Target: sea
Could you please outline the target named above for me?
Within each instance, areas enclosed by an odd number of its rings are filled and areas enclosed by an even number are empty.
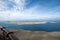
[[[7,27],[5,28],[9,30],[10,29],[22,30],[20,29],[24,30],[37,31],[41,31],[52,32],[59,31],[60,33],[60,22],[56,22],[58,23],[53,23],[41,24],[27,24],[23,25],[11,24],[4,23],[0,23],[0,26]]]

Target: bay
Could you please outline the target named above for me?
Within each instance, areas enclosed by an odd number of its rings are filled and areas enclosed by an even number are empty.
[[[56,31],[60,31],[60,23],[53,23],[41,24],[29,24],[23,25],[11,24],[0,23],[0,26],[3,26],[7,28],[8,29],[12,29],[21,30],[19,29],[25,30],[38,31],[44,31],[49,32]]]

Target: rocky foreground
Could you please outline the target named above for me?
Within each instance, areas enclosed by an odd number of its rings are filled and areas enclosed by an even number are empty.
[[[14,35],[17,39],[15,40],[60,40],[60,32],[49,32],[37,31],[30,31],[21,30],[17,31],[14,31]]]
[[[13,40],[60,40],[60,32],[26,31],[26,30],[14,30],[14,34],[12,34],[12,36],[11,36]],[[0,40],[5,40],[3,39],[2,35],[0,35]],[[1,33],[0,33],[1,34]]]

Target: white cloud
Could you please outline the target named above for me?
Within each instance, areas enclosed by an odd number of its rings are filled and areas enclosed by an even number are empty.
[[[25,2],[27,0],[8,0],[10,1],[7,3],[4,1],[0,0],[0,20],[12,20],[10,21],[15,20],[28,20],[41,19],[47,19],[60,18],[60,15],[56,14],[57,13],[57,11],[56,12],[55,14],[55,11],[53,11],[43,12],[42,7],[41,8],[39,11],[38,8],[40,6],[34,6],[28,9],[24,9],[26,10],[22,9],[24,8]],[[8,10],[8,3],[10,4],[10,2],[12,2],[16,4],[16,6],[15,4],[11,10]],[[60,9],[59,8],[57,9],[56,10]],[[55,9],[55,8],[54,7],[54,9]],[[41,11],[42,11],[42,12],[41,13]],[[59,11],[59,13],[60,13],[60,12]],[[47,15],[47,13],[48,13],[48,14]],[[54,13],[54,14],[53,15],[53,13]],[[51,16],[51,14],[52,14],[52,15]]]
[[[11,1],[14,1],[14,3],[16,3],[16,6],[14,6],[14,8],[12,8],[12,10],[9,10],[7,9],[7,10],[4,10],[4,8],[3,8],[3,11],[2,12],[0,11],[0,16],[1,18],[0,18],[0,21],[1,19],[3,20],[4,19],[4,20],[29,20],[29,19],[34,19],[37,18],[35,14],[32,13],[36,13],[34,12],[35,11],[36,7],[32,7],[31,9],[23,10],[23,8],[25,3],[25,0],[22,1],[22,0],[11,0]],[[5,2],[4,3],[5,3]],[[3,5],[3,4],[2,4]],[[0,6],[1,6],[1,5]],[[4,6],[3,6],[4,7]],[[5,8],[6,8],[6,7]],[[0,9],[1,9],[1,8]]]

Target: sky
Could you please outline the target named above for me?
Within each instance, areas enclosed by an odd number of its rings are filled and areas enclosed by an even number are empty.
[[[60,0],[0,0],[0,21],[12,21],[25,20],[60,20]]]

